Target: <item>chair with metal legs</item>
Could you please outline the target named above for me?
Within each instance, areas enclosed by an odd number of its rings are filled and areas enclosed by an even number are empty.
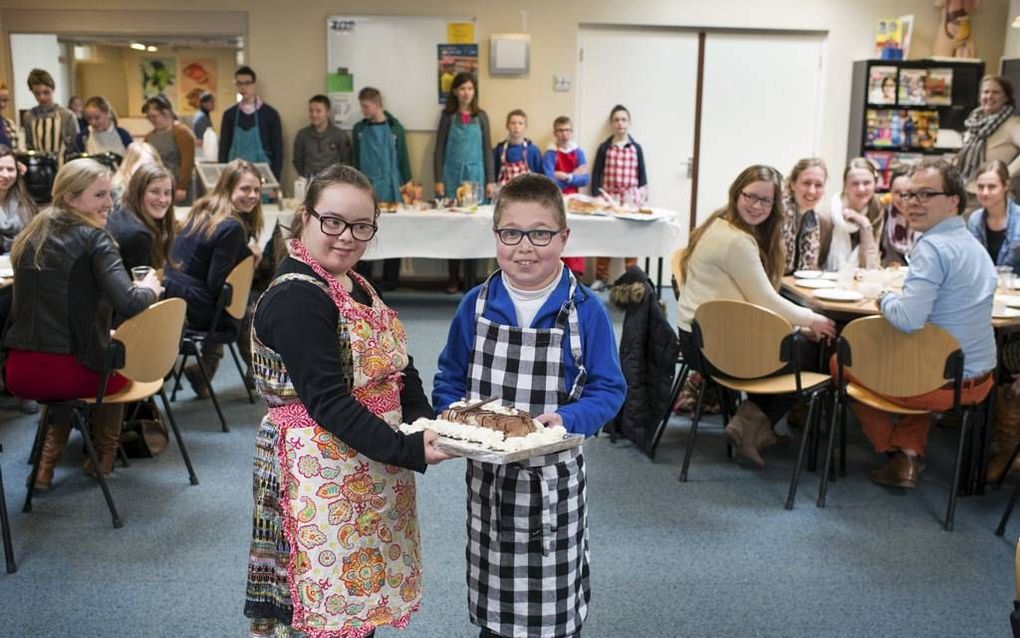
[[[15,573],[17,569],[14,553],[3,483],[2,468],[0,468],[0,534],[2,534],[2,539],[7,573]],[[3,455],[3,447],[0,443],[0,455]]]
[[[836,344],[837,368],[837,393],[817,502],[818,507],[825,507],[837,433],[842,442],[846,439],[846,414],[850,399],[890,413],[902,415],[926,415],[931,411],[905,407],[894,402],[895,397],[912,397],[926,394],[945,386],[948,381],[953,383],[954,401],[949,411],[961,417],[960,433],[943,526],[946,531],[952,531],[966,447],[971,438],[971,418],[973,410],[986,403],[967,405],[961,403],[964,364],[962,352],[955,338],[945,330],[932,324],[926,324],[922,329],[909,334],[898,330],[882,316],[859,318],[846,326]],[[841,443],[841,464],[845,464],[845,443]],[[977,427],[984,428],[982,419]],[[855,382],[848,381],[851,374]]]
[[[708,302],[698,307],[691,327],[698,361],[692,363],[695,369],[703,371],[705,381],[702,385],[688,441],[680,480],[685,481],[696,438],[701,405],[707,383],[711,381],[725,390],[722,399],[724,423],[728,422],[728,402],[725,392],[767,395],[788,395],[809,399],[808,421],[801,442],[785,505],[785,509],[792,509],[809,442],[818,437],[815,433],[820,424],[819,401],[828,393],[831,379],[830,375],[800,370],[798,353],[805,338],[789,322],[770,310],[743,301],[721,300]]]
[[[254,403],[254,395],[245,381],[246,373],[241,364],[236,342],[240,329],[240,325],[223,330],[216,330],[224,313],[238,322],[242,321],[246,312],[254,274],[254,256],[249,256],[240,262],[228,275],[218,298],[209,330],[201,330],[190,328],[186,329],[181,344],[182,359],[177,370],[173,373],[174,385],[170,398],[175,401],[177,392],[180,387],[180,380],[190,356],[195,357],[203,384],[208,391],[221,423],[222,430],[227,433],[229,429],[223,414],[209,374],[203,362],[202,351],[210,344],[223,344],[228,349],[242,380],[250,403]]]
[[[88,416],[90,412],[99,406],[118,403],[132,403],[149,399],[158,394],[164,406],[169,422],[187,469],[191,484],[197,485],[198,481],[163,387],[164,378],[171,371],[179,349],[180,337],[183,330],[186,305],[183,300],[174,298],[158,302],[120,325],[112,337],[106,353],[106,363],[97,396],[65,401],[40,402],[48,411],[70,411],[73,426],[81,431],[86,452],[96,470],[95,475],[99,483],[116,529],[122,527],[123,523],[109,490],[93,445]],[[35,454],[23,511],[30,512],[39,468],[39,455]],[[109,380],[115,371],[132,382],[116,394],[105,395]],[[42,419],[36,435],[35,449],[40,449],[50,424],[50,418]]]
[[[672,415],[674,407],[683,389],[690,371],[690,365],[684,360],[682,352],[678,352],[677,366],[672,387],[670,400],[655,432],[648,453],[649,459],[654,459],[657,448]],[[680,264],[685,250],[681,248],[675,251],[671,259],[672,273],[672,287],[675,297],[678,301],[680,290],[680,283],[682,279]]]

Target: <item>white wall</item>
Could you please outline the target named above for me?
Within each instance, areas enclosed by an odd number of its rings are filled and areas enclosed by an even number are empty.
[[[1020,29],[1012,28],[1013,20],[1020,15],[1020,0],[1011,0],[1005,25],[1006,32],[1003,55],[1002,57],[1006,59],[1013,59],[1020,58]]]
[[[61,64],[61,48],[55,34],[12,34],[10,38],[13,73],[13,99],[18,108],[26,109],[37,104],[27,85],[27,78],[33,68],[44,68],[53,75],[56,86],[54,96],[57,103],[64,104],[69,96],[66,79],[68,74]]]

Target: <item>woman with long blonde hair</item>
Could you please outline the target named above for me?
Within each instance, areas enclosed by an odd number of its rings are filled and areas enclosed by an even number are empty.
[[[157,149],[147,142],[137,141],[127,147],[126,153],[118,169],[112,177],[112,196],[115,206],[118,206],[130,180],[136,170],[145,163],[152,163],[162,166],[163,164]]]
[[[235,321],[224,313],[218,326],[211,326],[217,299],[230,271],[248,255],[255,254],[257,260],[261,258],[261,251],[255,240],[260,235],[263,225],[261,202],[261,178],[255,166],[246,160],[235,159],[226,166],[212,191],[198,200],[190,210],[184,226],[175,238],[170,255],[171,262],[166,271],[167,296],[184,298],[187,302],[187,320],[190,327],[202,330],[241,331]],[[211,379],[222,357],[222,344],[210,344],[203,349],[203,361]],[[205,396],[208,389],[202,384],[198,366],[189,366],[184,372],[198,395]]]
[[[825,270],[836,271],[848,265],[869,269],[879,268],[881,262],[880,245],[884,220],[884,207],[875,192],[879,181],[879,175],[876,166],[867,158],[859,157],[850,160],[844,170],[842,191],[831,199],[830,214],[833,224],[832,238]]]
[[[686,361],[698,361],[691,332],[695,311],[704,302],[722,299],[746,301],[772,310],[794,325],[808,328],[818,337],[834,338],[835,330],[832,320],[790,302],[777,292],[786,264],[781,235],[783,220],[782,199],[782,176],[772,166],[754,165],[743,170],[730,186],[727,206],[716,211],[692,233],[681,263],[680,294],[678,300],[679,342]],[[750,394],[747,401],[742,402],[723,432],[742,457],[758,468],[765,467],[759,449],[775,442],[773,427],[793,404],[789,398]]]
[[[156,301],[163,290],[154,274],[134,285],[123,267],[118,248],[106,229],[107,216],[112,205],[110,175],[106,168],[91,159],[81,159],[66,163],[56,175],[52,195],[54,204],[33,218],[15,241],[11,253],[14,276],[12,318],[2,346],[8,350],[5,370],[7,387],[14,396],[36,400],[63,400],[97,395],[103,375],[113,313],[125,318],[134,316]],[[118,445],[123,410],[121,405],[106,405],[93,411],[93,429],[100,471],[105,475],[112,471]],[[35,478],[37,488],[50,487],[54,468],[70,433],[70,422],[61,422],[48,427]],[[131,382],[115,373],[109,378],[106,393],[117,393]],[[90,462],[85,471],[96,472]]]

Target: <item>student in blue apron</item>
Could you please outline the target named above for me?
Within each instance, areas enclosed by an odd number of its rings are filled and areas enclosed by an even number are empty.
[[[624,400],[625,386],[611,321],[599,298],[579,283],[559,259],[569,235],[562,195],[554,182],[541,174],[525,174],[512,179],[495,197],[494,230],[499,268],[486,282],[466,294],[453,321],[434,381],[433,405],[439,412],[463,397],[471,401],[490,396],[529,412],[546,425],[563,425],[569,432],[593,435],[616,415]],[[482,629],[481,636],[521,636],[566,637],[579,635],[590,598],[585,463],[581,447],[504,466],[467,461],[468,538],[467,557],[468,602],[471,621]]]
[[[376,88],[366,87],[359,92],[358,98],[364,119],[354,125],[352,133],[352,152],[354,166],[369,178],[375,191],[377,200],[381,202],[401,202],[400,187],[411,181],[410,164],[404,129],[399,120],[383,108],[381,93]],[[400,258],[384,259],[382,289],[391,290],[396,288],[399,274]],[[370,271],[372,267],[363,261],[366,270]]]
[[[491,152],[491,137],[489,120],[486,113],[478,107],[478,94],[474,76],[462,71],[454,77],[444,110],[439,121],[434,156],[435,190],[437,197],[454,197],[458,187],[464,182],[484,183],[486,198],[491,197],[495,188],[493,159]],[[452,294],[460,290],[460,260],[448,260],[449,280],[446,292]]]
[[[494,173],[497,177],[497,182],[500,186],[504,185],[517,175],[532,172],[539,173],[543,172],[542,156],[537,146],[524,136],[527,129],[527,115],[522,109],[515,109],[508,114],[506,124],[508,135],[507,139],[497,145],[493,152],[494,164]]]
[[[226,163],[234,159],[243,159],[252,163],[268,163],[277,181],[281,178],[283,163],[283,146],[281,122],[278,112],[259,98],[255,72],[249,66],[241,66],[234,73],[234,84],[242,98],[240,102],[230,107],[223,113],[220,126],[221,136],[219,144],[219,163]]]

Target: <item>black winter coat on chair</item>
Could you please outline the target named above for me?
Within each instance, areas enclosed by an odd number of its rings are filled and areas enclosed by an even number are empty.
[[[610,295],[611,302],[626,311],[619,351],[622,369],[628,386],[625,403],[614,422],[615,432],[628,438],[647,454],[650,448],[655,430],[670,401],[674,373],[679,350],[677,335],[655,293],[654,288],[641,268],[632,265],[615,283]]]

